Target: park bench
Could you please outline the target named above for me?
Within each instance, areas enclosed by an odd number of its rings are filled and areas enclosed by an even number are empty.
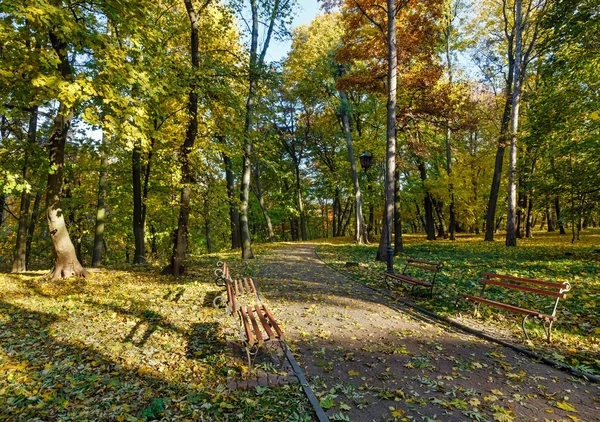
[[[559,301],[566,298],[566,294],[571,288],[570,283],[558,283],[526,278],[522,278],[508,275],[502,275],[490,272],[483,272],[479,282],[483,285],[479,296],[464,294],[459,296],[468,301],[476,302],[475,313],[479,313],[479,307],[481,303],[517,313],[523,314],[522,327],[523,332],[527,340],[530,340],[525,324],[529,316],[543,321],[543,328],[549,343],[551,338],[551,329],[553,324],[557,317],[556,313]],[[532,295],[532,299],[530,303],[535,304],[538,309],[543,308],[543,297],[553,298],[552,303],[552,310],[549,314],[539,310],[531,309],[521,306],[484,297],[487,286],[498,286],[505,290],[523,292]],[[514,303],[517,301],[510,300]],[[535,306],[528,306],[532,308]]]
[[[385,271],[384,274],[384,279],[387,286],[391,291],[393,286],[393,282],[397,281],[411,285],[411,293],[413,293],[414,288],[418,286],[428,288],[431,297],[433,294],[433,290],[437,274],[443,268],[443,262],[435,262],[410,258],[406,258],[406,261],[403,270],[401,274]],[[423,280],[422,274],[428,274],[429,280]],[[408,275],[408,271],[411,271],[411,276]],[[420,275],[414,274],[418,271]]]
[[[226,288],[226,312],[235,317],[238,324],[240,336],[247,354],[249,371],[252,367],[252,356],[258,352],[259,348],[269,342],[282,341],[284,338],[284,334],[269,308],[263,302],[251,278],[234,279],[230,276],[229,269],[226,263],[220,261],[214,274],[223,280]],[[246,298],[246,303],[241,303],[240,298]]]

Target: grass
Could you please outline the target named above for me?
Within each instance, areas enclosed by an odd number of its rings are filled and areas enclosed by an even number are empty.
[[[482,271],[489,271],[550,281],[569,282],[572,287],[566,300],[559,302],[558,319],[553,328],[553,342],[549,345],[541,339],[542,331],[538,322],[530,322],[529,327],[538,334],[527,346],[550,357],[591,373],[600,374],[600,229],[589,229],[582,233],[581,241],[571,244],[569,236],[545,233],[535,233],[534,238],[521,240],[517,248],[506,248],[501,241],[485,242],[478,236],[461,235],[456,242],[444,240],[428,242],[420,235],[404,235],[405,256],[433,261],[443,261],[445,265],[437,281],[434,295],[431,299],[417,290],[414,297],[409,296],[406,289],[393,293],[399,295],[405,295],[419,304],[440,314],[454,318],[472,314],[470,305],[455,305],[459,293],[479,294],[480,285],[477,281]],[[382,272],[385,268],[384,263],[374,261],[377,245],[357,245],[349,243],[348,239],[332,241],[322,241],[318,252],[326,262],[374,287],[384,288]],[[483,319],[466,319],[467,323],[482,325],[492,332],[497,332],[499,327],[509,329],[512,341],[522,341],[519,316],[482,305]],[[508,296],[507,292],[500,289],[490,289],[491,298],[511,303],[537,307],[550,313],[553,303],[522,294]],[[402,271],[402,257],[395,257],[395,271]],[[360,262],[359,267],[345,267],[347,261]]]
[[[0,274],[0,420],[19,420],[26,421],[59,420],[97,421],[102,420],[130,421],[163,420],[306,420],[308,403],[298,386],[260,387],[246,391],[229,391],[224,387],[228,376],[239,376],[244,370],[242,360],[236,358],[227,343],[228,339],[238,341],[231,317],[226,317],[222,309],[213,310],[212,299],[223,291],[213,283],[212,272],[217,256],[195,258],[189,275],[180,279],[158,275],[159,268],[147,266],[141,268],[127,267],[94,271],[90,278],[52,283],[44,282],[39,271],[22,275]],[[228,255],[236,274],[247,274],[252,268]]]

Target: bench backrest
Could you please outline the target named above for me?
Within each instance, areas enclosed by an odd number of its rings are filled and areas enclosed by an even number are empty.
[[[487,284],[496,285],[500,286],[542,295],[551,296],[562,299],[566,298],[566,294],[571,288],[570,284],[566,282],[564,283],[551,282],[527,278],[523,278],[507,275],[503,275],[490,272],[483,272],[480,282]],[[538,288],[527,286],[527,284],[532,285],[540,286],[543,288]],[[508,280],[509,282],[498,281],[500,280]]]
[[[556,298],[553,307],[551,315],[555,316],[560,299],[566,299],[566,292],[570,291],[571,286],[568,282],[562,283],[544,281],[535,279],[515,277],[516,276],[505,275],[489,272],[483,272],[480,282],[484,283],[484,290],[486,285],[492,285],[526,292],[534,294]],[[500,280],[507,280],[507,282]],[[531,287],[533,286],[540,286],[538,287]]]
[[[436,273],[440,271],[443,266],[443,262],[435,262],[418,259],[411,258],[407,257],[406,259],[405,268],[409,266],[420,269],[430,271]]]

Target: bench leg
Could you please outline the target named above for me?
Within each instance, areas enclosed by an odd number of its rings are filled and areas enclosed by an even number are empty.
[[[552,326],[554,321],[544,321],[543,325],[547,338],[547,342],[550,343],[551,343],[551,332]]]
[[[529,340],[530,342],[530,338],[526,329],[525,325],[527,318],[531,315],[527,315],[523,318],[522,323],[522,329],[525,336],[528,342]]]

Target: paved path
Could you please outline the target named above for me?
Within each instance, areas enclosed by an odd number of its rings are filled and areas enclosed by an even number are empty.
[[[258,266],[258,285],[278,319],[284,324],[288,342],[330,418],[345,416],[354,421],[416,420],[465,421],[474,420],[525,421],[566,420],[600,421],[600,387],[583,382],[553,368],[537,363],[513,351],[441,325],[339,275],[316,258],[314,244],[284,244],[260,259]]]

